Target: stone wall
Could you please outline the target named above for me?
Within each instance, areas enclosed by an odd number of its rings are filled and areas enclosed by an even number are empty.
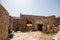
[[[30,30],[28,29],[34,30],[38,30],[38,25],[44,25],[42,27],[42,31],[49,32],[53,32],[53,29],[56,25],[56,17],[54,16],[50,16],[44,17],[46,16],[40,16],[28,15],[20,15],[20,30],[28,30],[26,29]],[[29,26],[26,25],[28,24],[32,24],[33,25],[29,27]],[[28,23],[27,22],[28,20]]]
[[[52,32],[54,31],[54,27],[56,26],[56,17],[54,16],[48,16],[47,19],[48,20],[47,27],[47,31]]]
[[[9,23],[9,15],[5,8],[0,4],[0,40],[5,40],[6,39],[8,35],[8,31]]]
[[[13,28],[13,20],[12,16],[9,16],[9,30],[8,28],[9,33],[12,32]]]
[[[15,31],[19,31],[19,18],[17,17],[13,17],[13,30]]]

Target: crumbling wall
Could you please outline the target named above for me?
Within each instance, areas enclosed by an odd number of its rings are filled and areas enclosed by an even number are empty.
[[[7,36],[8,36],[8,32],[9,22],[9,14],[8,13],[2,5],[0,3],[0,40],[6,40]]]
[[[8,28],[9,33],[12,32],[13,28],[13,20],[12,16],[9,16],[9,30]]]
[[[56,27],[56,17],[54,16],[48,16],[47,19],[48,20],[47,27],[47,32],[53,32],[54,30],[55,25]]]
[[[42,31],[47,32],[53,32],[54,28],[56,25],[56,17],[54,16],[50,16],[44,17],[46,16],[40,16],[28,15],[21,15],[20,18],[20,29],[22,30],[29,29],[34,30],[38,30],[38,23],[40,25],[44,25],[42,27]],[[32,26],[28,27],[27,24],[27,20],[31,22]],[[28,22],[28,24],[29,24],[29,23]]]
[[[19,31],[19,18],[17,17],[13,17],[13,30],[15,31]]]
[[[27,26],[26,22],[26,18],[21,15],[20,20],[20,29],[18,30],[24,31],[26,28],[26,24]]]
[[[47,18],[44,16],[36,16],[32,17],[34,18],[34,26],[35,28],[33,29],[38,30],[38,24],[43,25],[42,28],[42,32],[44,30],[43,27],[45,28],[45,24],[47,23],[45,19]]]

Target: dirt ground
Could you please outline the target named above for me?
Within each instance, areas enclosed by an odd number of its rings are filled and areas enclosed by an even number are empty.
[[[14,37],[10,40],[52,40],[52,39],[54,35],[55,34],[47,34],[39,31],[29,32],[21,32],[17,31],[19,32],[14,32]]]

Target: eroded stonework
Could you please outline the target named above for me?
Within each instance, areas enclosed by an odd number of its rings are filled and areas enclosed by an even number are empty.
[[[13,30],[15,31],[19,31],[19,17],[13,17]]]
[[[1,4],[0,5],[0,40],[6,40],[7,36],[8,36],[8,32],[9,22],[9,14]]]
[[[50,16],[44,17],[46,16],[40,16],[28,15],[20,15],[20,29],[21,31],[28,30],[38,30],[46,32],[53,32],[54,30],[55,25],[56,27],[56,17],[54,16]]]

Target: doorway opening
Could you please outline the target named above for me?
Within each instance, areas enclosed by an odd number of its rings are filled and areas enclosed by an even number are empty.
[[[43,31],[42,28],[43,25],[41,24],[36,25],[38,26],[38,29],[39,31]]]

